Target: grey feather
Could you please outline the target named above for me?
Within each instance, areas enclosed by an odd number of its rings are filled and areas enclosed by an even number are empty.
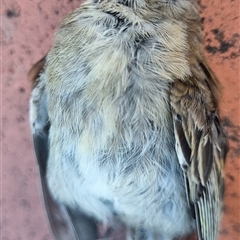
[[[72,210],[71,208],[63,204],[58,201],[53,197],[48,185],[47,180],[47,169],[49,149],[49,132],[50,124],[48,120],[48,115],[45,106],[44,102],[45,98],[43,98],[44,92],[44,88],[40,87],[38,90],[40,84],[39,73],[37,73],[32,80],[36,81],[35,86],[36,95],[35,101],[31,103],[37,105],[36,112],[36,119],[35,123],[33,127],[37,127],[37,131],[33,135],[33,140],[36,157],[38,163],[43,196],[44,201],[46,210],[51,228],[54,235],[57,240],[92,240],[97,238],[97,225],[95,220],[90,218],[83,213],[77,209]],[[42,69],[38,69],[38,71],[42,71]],[[33,67],[32,71],[36,70]]]
[[[49,188],[55,201],[70,208],[66,211],[75,228],[80,229],[84,224],[79,216],[85,216],[86,225],[94,228],[94,223],[88,220],[94,219],[106,225],[114,225],[121,221],[130,229],[128,239],[138,238],[171,240],[195,231],[197,225],[199,240],[216,240],[221,210],[223,194],[223,171],[226,152],[226,140],[217,113],[218,92],[217,81],[204,59],[201,40],[200,19],[195,0],[180,0],[176,1],[164,0],[154,1],[136,0],[88,1],[63,19],[54,39],[53,45],[47,56],[44,68],[32,93],[30,108],[30,118],[33,134],[42,132],[49,123],[48,148],[49,153],[47,163],[46,176]],[[75,215],[74,208],[78,211]]]

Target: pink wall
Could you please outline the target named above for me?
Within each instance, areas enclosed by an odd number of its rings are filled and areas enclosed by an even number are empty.
[[[81,0],[1,0],[1,36],[2,42],[1,57],[1,101],[1,139],[2,143],[1,156],[1,213],[1,231],[0,239],[5,240],[54,240],[47,223],[42,201],[38,176],[38,170],[33,150],[29,128],[28,117],[28,102],[30,94],[31,84],[27,78],[27,74],[32,65],[46,53],[50,47],[54,32],[61,18],[80,4]],[[219,240],[235,240],[240,239],[240,195],[239,184],[240,128],[239,96],[240,92],[239,49],[239,0],[201,0],[201,11],[203,16],[205,39],[206,55],[212,67],[222,84],[222,91],[221,114],[230,138],[230,149],[226,166],[226,189],[225,210]]]

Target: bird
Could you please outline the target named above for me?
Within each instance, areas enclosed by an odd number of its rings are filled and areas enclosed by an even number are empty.
[[[52,46],[48,54],[33,67],[29,75],[34,82],[30,100],[30,123],[36,155],[39,165],[46,207],[52,228],[56,239],[94,240],[98,238],[97,225],[100,223],[113,229],[123,223],[126,227],[126,240],[173,240],[196,232],[199,240],[217,240],[222,211],[224,192],[224,168],[227,151],[227,138],[219,116],[220,84],[204,56],[201,21],[196,0],[86,0],[82,5],[63,18],[55,34]]]

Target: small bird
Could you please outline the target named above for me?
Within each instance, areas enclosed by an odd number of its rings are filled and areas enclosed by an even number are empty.
[[[127,240],[173,240],[196,231],[199,240],[216,240],[221,216],[224,187],[224,166],[227,150],[227,140],[218,115],[219,83],[209,67],[203,54],[201,24],[196,0],[88,0],[63,19],[56,33],[52,47],[46,57],[34,66],[30,73],[30,77],[36,80],[30,100],[30,120],[36,154],[39,163],[46,205],[49,217],[56,239],[68,239],[91,240],[98,238],[97,224],[110,225],[113,229],[121,223],[127,227]]]

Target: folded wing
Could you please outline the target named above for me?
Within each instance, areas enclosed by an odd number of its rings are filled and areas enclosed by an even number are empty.
[[[200,63],[199,66],[205,74],[205,79],[198,79],[194,77],[189,77],[189,79],[175,81],[171,88],[171,93],[170,97],[173,114],[173,119],[175,138],[176,150],[180,164],[184,172],[187,198],[191,209],[196,220],[198,235],[199,240],[216,240],[218,232],[218,228],[221,215],[224,188],[223,175],[224,162],[226,155],[226,141],[224,133],[219,121],[217,110],[216,81],[203,63]]]

